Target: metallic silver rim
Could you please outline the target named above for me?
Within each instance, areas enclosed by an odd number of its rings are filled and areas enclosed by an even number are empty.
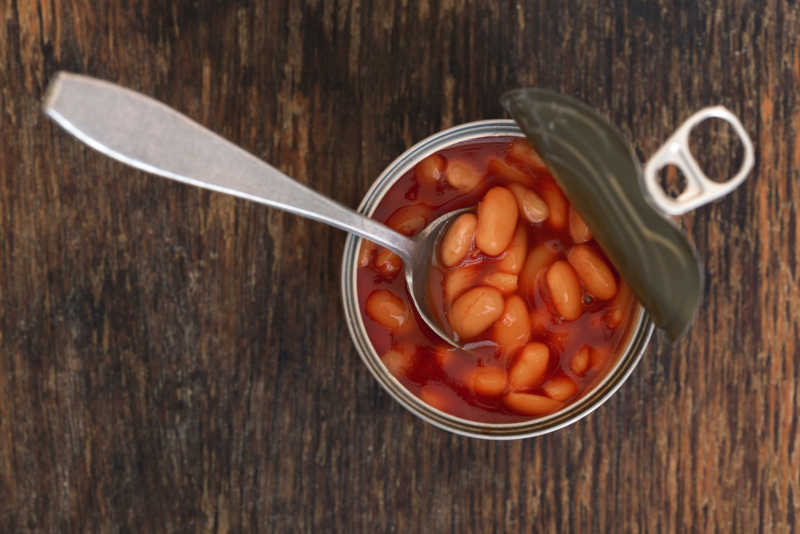
[[[640,306],[637,311],[638,315],[630,329],[623,353],[608,374],[579,399],[560,411],[545,417],[516,423],[491,424],[473,421],[453,416],[429,406],[409,391],[388,372],[371,344],[359,310],[356,281],[357,273],[356,261],[360,238],[351,235],[346,239],[342,264],[342,297],[346,321],[350,334],[362,360],[375,378],[390,395],[412,413],[435,426],[457,434],[486,439],[516,439],[541,435],[560,429],[585,417],[606,401],[625,381],[639,362],[654,330],[654,324]],[[525,136],[514,121],[497,119],[474,122],[456,126],[433,135],[418,143],[402,154],[383,171],[366,194],[358,209],[360,213],[371,215],[384,195],[395,182],[422,159],[449,146],[476,138],[491,137]]]

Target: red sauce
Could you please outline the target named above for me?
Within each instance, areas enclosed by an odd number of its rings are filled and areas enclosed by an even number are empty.
[[[453,415],[482,422],[501,423],[528,420],[546,414],[516,411],[508,393],[526,393],[544,397],[563,396],[563,384],[576,386],[570,397],[557,399],[558,408],[573,402],[605,375],[615,360],[634,308],[634,302],[629,291],[599,247],[590,239],[585,245],[608,265],[619,289],[613,299],[603,300],[592,297],[581,283],[581,312],[577,319],[569,321],[563,318],[555,305],[545,276],[549,267],[540,270],[535,279],[534,290],[521,296],[534,323],[528,343],[544,343],[550,355],[543,381],[530,388],[513,389],[510,381],[498,392],[483,394],[473,378],[475,368],[495,368],[497,377],[509,376],[519,359],[520,349],[504,353],[492,339],[492,328],[467,341],[476,348],[471,352],[448,350],[447,345],[428,329],[414,308],[400,268],[393,270],[377,259],[389,256],[362,240],[363,265],[358,268],[357,284],[360,308],[369,337],[376,351],[403,385],[426,402]],[[547,202],[555,184],[548,172],[528,159],[520,158],[518,149],[533,151],[517,138],[490,137],[466,142],[443,150],[399,179],[383,198],[372,217],[411,235],[442,214],[463,207],[475,206],[492,187],[507,185],[517,178],[513,173],[524,173],[530,189]],[[443,282],[450,271],[474,264],[474,280],[468,287],[485,285],[484,275],[494,272],[506,253],[493,257],[481,252],[473,242],[470,251],[458,265],[448,269],[435,260],[431,266],[430,288],[435,314],[448,321],[451,303],[444,297]],[[567,253],[575,244],[568,225],[555,229],[550,218],[533,224],[520,215],[518,224],[523,226],[527,234],[527,255],[538,245],[546,242],[554,253],[549,265],[558,260],[567,260]],[[466,192],[451,185],[458,166],[460,161],[481,175],[475,188]],[[366,313],[368,297],[381,290],[386,290],[399,299],[384,302],[375,297],[370,313]],[[512,169],[504,174],[488,164],[492,158],[500,160]],[[390,317],[380,322],[372,318],[382,313]],[[407,314],[398,311],[404,304]],[[584,353],[573,361],[583,348]]]

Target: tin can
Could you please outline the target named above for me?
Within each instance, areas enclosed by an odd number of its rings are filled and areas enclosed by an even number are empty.
[[[637,304],[613,365],[606,374],[584,392],[582,396],[558,412],[528,421],[512,423],[484,423],[457,417],[434,408],[406,389],[385,367],[369,338],[359,307],[357,291],[357,261],[360,238],[350,234],[346,241],[343,255],[341,288],[346,323],[356,348],[362,360],[374,377],[390,395],[413,414],[438,427],[457,434],[484,439],[516,439],[541,435],[560,429],[585,417],[606,401],[627,379],[640,360],[652,336],[654,325],[643,308]],[[453,127],[435,134],[421,141],[402,154],[383,171],[365,195],[358,209],[360,213],[371,216],[384,196],[398,180],[424,158],[441,150],[466,141],[490,137],[526,137],[514,121],[497,119],[473,122]]]

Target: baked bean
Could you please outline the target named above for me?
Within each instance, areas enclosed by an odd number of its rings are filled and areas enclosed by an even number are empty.
[[[566,227],[568,218],[568,211],[569,205],[567,200],[561,190],[552,179],[546,179],[539,182],[538,186],[539,194],[547,205],[549,213],[547,221],[550,226],[555,229],[562,229]]]
[[[503,312],[499,319],[495,322],[492,328],[492,339],[496,342],[500,349],[501,353],[504,357],[510,355],[529,341],[531,335],[530,320],[528,310],[526,305],[522,298],[517,295],[512,295],[506,299]]]
[[[477,267],[469,265],[448,271],[444,277],[444,299],[447,304],[450,304],[466,290],[473,285],[477,279],[478,273]]]
[[[512,390],[522,390],[534,388],[541,384],[545,377],[549,366],[550,356],[549,348],[544,344],[539,342],[535,342],[527,345],[522,349],[516,358],[510,370],[509,377],[509,385]]]
[[[405,206],[395,211],[387,220],[387,225],[391,228],[405,235],[411,236],[419,232],[426,226],[429,221],[431,214],[430,208],[421,204],[413,204],[415,205]]]
[[[465,375],[465,380],[467,387],[477,394],[484,396],[500,396],[505,390],[507,382],[507,373],[503,368],[488,366],[486,367],[478,367],[474,368]]]
[[[359,250],[358,261],[358,267],[368,267],[370,264],[377,248],[377,245],[370,241],[363,239],[362,238]]]
[[[528,393],[515,393],[507,393],[503,398],[504,403],[511,409],[516,412],[521,414],[534,416],[537,415],[545,415],[555,412],[563,407],[563,403],[552,399],[546,396]]]
[[[549,214],[549,210],[547,204],[532,190],[521,185],[512,183],[507,186],[515,196],[520,214],[529,222],[533,224],[542,222],[548,218]]]
[[[558,401],[565,401],[574,395],[577,390],[577,385],[572,379],[565,375],[558,375],[548,380],[541,386],[545,393],[551,398]]]
[[[419,396],[424,402],[433,407],[442,411],[447,411],[451,403],[453,393],[446,386],[438,384],[428,384],[420,389]]]
[[[559,260],[552,264],[547,271],[546,278],[547,284],[553,303],[561,316],[566,320],[571,321],[577,319],[581,314],[582,310],[581,295],[581,291],[577,276],[570,264],[563,260]]]
[[[483,279],[484,284],[494,287],[505,295],[516,291],[518,286],[518,276],[514,274],[499,272],[494,272],[486,275]]]
[[[403,266],[402,259],[391,251],[383,247],[380,247],[375,257],[375,266],[382,275],[387,278],[394,278]]]
[[[510,244],[516,228],[518,216],[518,210],[514,196],[509,190],[503,187],[493,187],[484,196],[478,206],[478,218],[475,241],[478,248],[488,255],[496,256],[502,253]]]
[[[528,238],[527,231],[523,224],[518,224],[517,228],[513,236],[510,244],[506,250],[502,259],[497,264],[498,270],[509,273],[517,274],[521,271],[526,258],[528,246]]]
[[[535,181],[532,176],[517,168],[499,159],[490,159],[488,165],[488,169],[491,174],[494,174],[508,181],[525,185],[530,187],[534,185]]]
[[[610,327],[615,328],[619,326],[623,321],[628,313],[630,308],[630,304],[633,299],[633,294],[629,286],[622,280],[620,280],[617,294],[609,305],[609,309],[606,315],[606,322]]]
[[[376,290],[371,293],[367,299],[365,309],[368,316],[386,328],[395,332],[402,331],[408,328],[412,322],[410,312],[404,301],[388,290]]]
[[[471,213],[464,213],[458,217],[450,226],[443,237],[440,247],[440,256],[443,264],[449,268],[461,262],[469,251],[472,245],[474,239],[477,222],[477,217]]]
[[[413,366],[416,354],[416,347],[407,344],[394,347],[382,355],[381,359],[391,374],[395,376],[402,376],[407,375],[410,370]]]
[[[445,176],[448,183],[453,187],[463,192],[469,192],[479,185],[483,177],[483,173],[470,163],[462,160],[448,161],[445,171]]]
[[[592,370],[597,370],[604,367],[609,358],[611,351],[610,347],[606,345],[602,345],[600,346],[592,347],[590,351],[590,366]]]
[[[574,243],[578,244],[587,242],[591,240],[592,236],[591,232],[586,224],[574,208],[575,207],[570,206],[569,211],[569,230],[571,238]]]
[[[536,289],[536,282],[539,272],[550,264],[556,258],[557,253],[552,246],[546,243],[543,243],[533,248],[528,254],[519,276],[519,285],[521,296],[526,299],[529,303],[533,303]]]
[[[584,346],[570,359],[569,366],[573,373],[581,377],[587,370],[589,366],[590,356],[590,349],[588,346]]]
[[[441,155],[435,154],[425,158],[417,164],[415,169],[417,180],[421,185],[432,187],[436,186],[444,174],[446,163],[444,159]]]
[[[502,315],[504,306],[503,297],[497,289],[484,286],[480,286],[469,290],[455,300],[449,312],[449,321],[451,326],[460,339],[470,339],[486,330]]]
[[[539,155],[532,147],[527,140],[520,139],[512,142],[509,151],[508,156],[513,159],[524,163],[534,169],[543,171],[547,171],[547,166]]]
[[[571,248],[567,255],[568,262],[574,269],[588,293],[601,300],[607,300],[613,298],[617,292],[617,286],[615,278],[611,270],[604,260],[589,245],[576,245]]]
[[[434,357],[437,363],[442,369],[446,370],[452,366],[457,361],[458,357],[457,349],[456,349],[448,345],[439,344],[434,349]]]

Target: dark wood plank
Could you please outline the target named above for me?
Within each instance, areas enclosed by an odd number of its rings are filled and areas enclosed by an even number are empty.
[[[796,2],[719,0],[698,2],[492,2],[431,1],[105,2],[50,0],[0,0],[0,520],[1,531],[399,531],[791,532],[800,512],[798,251],[800,191],[800,7]],[[252,204],[168,182],[110,162],[69,137],[42,116],[39,105],[47,80],[60,68],[108,78],[163,100],[327,195],[354,207],[380,170],[411,143],[452,124],[503,115],[497,97],[505,89],[534,83],[580,97],[611,117],[645,155],[652,152],[681,120],[703,105],[723,103],[740,116],[758,145],[758,165],[751,179],[731,197],[682,220],[705,260],[708,281],[704,304],[689,337],[670,347],[659,335],[637,370],[617,395],[584,422],[542,438],[502,444],[455,437],[416,420],[385,395],[363,367],[340,320],[339,279],[342,233]],[[726,162],[716,162],[709,172],[727,171]]]

